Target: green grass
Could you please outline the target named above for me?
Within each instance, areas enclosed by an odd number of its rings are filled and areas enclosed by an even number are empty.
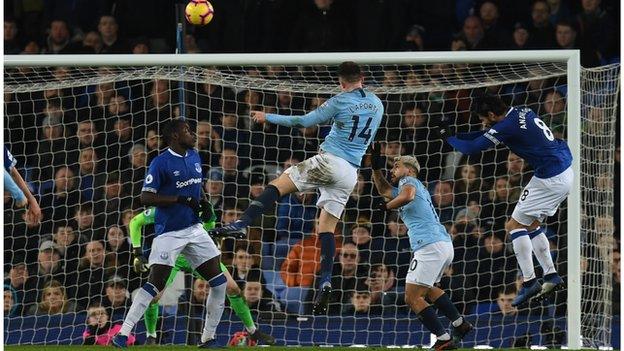
[[[100,351],[113,348],[102,349],[102,346],[53,346],[31,345],[25,345],[23,346],[5,346],[4,350],[26,351],[31,350],[36,351],[59,350],[73,350],[96,351]],[[324,347],[293,347],[275,346],[273,347],[260,347],[253,348],[259,351],[261,350],[274,351],[320,351],[324,350],[339,351],[353,351],[363,348],[335,347],[328,348]],[[167,351],[190,350],[198,350],[196,346],[156,346],[132,346],[127,349],[129,351],[145,351],[150,350]],[[387,350],[396,350],[383,347],[371,347],[366,349]],[[523,351],[523,349],[498,349],[503,350]],[[458,349],[458,351],[467,350],[475,351],[473,349]],[[252,348],[236,348],[239,350],[248,349],[252,349]]]

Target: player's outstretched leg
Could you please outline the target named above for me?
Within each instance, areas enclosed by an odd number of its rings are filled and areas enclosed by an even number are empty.
[[[321,264],[320,277],[318,285],[319,289],[313,309],[313,314],[318,315],[326,314],[329,301],[332,291],[331,280],[336,248],[334,235],[334,231],[339,219],[323,208],[319,217],[319,240],[321,244]]]
[[[170,266],[159,264],[153,264],[150,268],[150,275],[148,281],[138,292],[135,297],[123,323],[122,327],[119,333],[113,338],[112,342],[113,346],[120,348],[126,348],[128,337],[136,324],[147,309],[149,305],[152,301],[165,286],[166,280],[171,271],[172,267]]]
[[[533,248],[529,234],[525,226],[519,223],[512,218],[506,223],[506,228],[510,235],[512,240],[513,249],[524,280],[522,287],[512,303],[514,307],[527,303],[530,299],[539,294],[541,290],[541,286],[536,277],[533,262]]]
[[[237,284],[231,276],[224,264],[220,262],[221,271],[225,274],[227,281],[226,293],[231,307],[243,323],[251,339],[257,342],[260,341],[268,345],[272,345],[275,344],[275,338],[263,332],[258,328],[256,326],[253,320],[249,307],[242,296],[241,291]]]
[[[557,291],[561,291],[565,289],[565,284],[556,271],[550,251],[550,246],[547,238],[541,227],[536,227],[538,228],[529,233],[533,247],[533,251],[539,262],[543,270],[544,274],[542,288],[539,294],[532,299],[537,302],[540,302],[550,297]]]
[[[442,350],[449,350],[457,348],[456,344],[440,322],[433,306],[429,305],[425,299],[428,294],[430,288],[426,286],[414,284],[406,284],[406,288],[405,301],[416,314],[424,326],[432,333],[436,335],[437,340],[432,349],[437,351]]]
[[[427,296],[428,300],[432,302],[438,310],[444,314],[451,322],[453,327],[452,336],[455,343],[459,343],[466,335],[474,329],[473,325],[466,320],[460,313],[450,299],[448,295],[442,290],[436,287],[432,287]]]

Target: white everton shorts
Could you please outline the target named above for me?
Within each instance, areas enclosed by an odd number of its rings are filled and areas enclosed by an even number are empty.
[[[546,218],[555,214],[560,204],[565,200],[569,193],[574,179],[573,169],[569,168],[555,177],[544,179],[533,176],[523,191],[520,198],[512,214],[512,218],[522,225],[529,226],[536,220],[542,223]]]
[[[430,287],[439,282],[443,274],[444,270],[448,268],[452,263],[454,256],[454,248],[452,242],[440,241],[424,246],[413,253],[413,257],[406,277],[406,283],[420,285]]]
[[[334,155],[323,152],[287,169],[284,173],[292,180],[299,192],[320,189],[320,196],[317,202],[317,206],[325,210],[336,218],[340,218],[351,193],[352,193],[357,182],[357,168],[345,160]]]
[[[220,251],[217,247],[212,239],[205,230],[202,225],[198,223],[190,227],[176,231],[166,232],[156,237],[153,241],[151,250],[148,261],[149,266],[156,264],[160,264],[173,267],[179,254],[184,254],[190,265],[194,269],[208,260],[220,255]]]

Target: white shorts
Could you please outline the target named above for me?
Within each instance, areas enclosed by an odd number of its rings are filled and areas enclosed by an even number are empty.
[[[190,265],[194,269],[208,260],[220,255],[220,251],[217,247],[212,239],[205,230],[201,224],[196,224],[192,226],[181,230],[168,232],[161,234],[154,239],[148,261],[149,265],[158,264],[167,265],[173,267],[179,254],[184,254]]]
[[[516,205],[512,214],[512,218],[522,225],[529,226],[536,220],[543,223],[546,218],[555,214],[560,204],[567,198],[574,180],[574,175],[572,169],[568,169],[556,176],[545,179],[539,178],[534,176],[523,190],[521,196]]]
[[[295,185],[299,192],[320,189],[320,196],[317,202],[317,206],[325,210],[336,218],[341,218],[342,213],[351,193],[352,193],[357,182],[357,168],[343,159],[328,153],[319,153],[319,154],[287,169],[284,173],[288,175]]]
[[[452,263],[454,256],[454,248],[452,242],[440,241],[424,246],[413,253],[413,257],[406,277],[406,283],[420,285],[430,287],[439,282],[444,272]]]

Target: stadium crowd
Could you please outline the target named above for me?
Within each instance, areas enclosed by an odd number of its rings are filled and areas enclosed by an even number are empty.
[[[172,81],[123,81],[29,93],[5,93],[5,140],[41,205],[44,217],[41,225],[27,222],[5,194],[4,234],[5,252],[5,316],[54,314],[88,310],[94,303],[105,307],[110,317],[121,317],[130,304],[131,293],[147,278],[132,271],[128,227],[131,218],[142,209],[139,199],[143,178],[150,161],[164,148],[159,136],[162,123],[180,114],[179,91]],[[217,14],[211,26],[189,30],[185,45],[189,52],[428,50],[435,49],[468,50],[486,49],[581,48],[583,65],[594,66],[618,60],[617,1],[513,1],[503,8],[495,1],[266,1],[238,2],[213,0]],[[505,150],[494,149],[474,157],[461,157],[431,132],[442,115],[449,115],[459,130],[480,128],[478,119],[469,114],[470,90],[409,94],[385,94],[386,119],[377,136],[390,169],[395,155],[415,154],[423,167],[420,177],[428,186],[438,215],[453,239],[456,260],[440,282],[463,313],[542,314],[541,308],[515,310],[510,304],[519,283],[517,266],[503,227],[532,172],[521,158]],[[328,130],[327,126],[291,129],[268,124],[255,126],[248,117],[252,108],[283,114],[303,114],[321,105],[329,96],[236,89],[226,86],[187,83],[186,115],[195,125],[206,181],[205,188],[221,222],[228,223],[236,219],[267,183],[285,169],[315,154]],[[172,51],[172,12],[159,10],[169,2],[155,0],[151,6],[132,7],[129,1],[75,1],[71,10],[65,1],[32,2],[34,8],[25,8],[25,2],[5,2],[5,53],[151,53]],[[223,240],[223,257],[253,311],[294,314],[308,312],[321,256],[316,233],[316,193],[299,193],[282,198],[274,211],[253,225],[245,241]],[[406,227],[395,214],[375,209],[380,196],[372,188],[369,159],[365,160],[336,237],[338,256],[332,283],[336,291],[329,309],[332,314],[354,315],[407,312],[402,296],[411,253]],[[565,137],[565,80],[556,78],[488,88],[504,97],[508,103],[533,107],[558,137]],[[609,238],[603,245],[614,245],[614,314],[619,312],[619,217],[597,216],[591,225]],[[545,226],[559,271],[565,274],[566,252],[566,215],[564,206]],[[187,291],[181,296],[179,311],[200,316],[208,288],[204,281],[187,279]],[[378,83],[407,81],[414,70],[388,71],[376,78]],[[583,279],[599,286],[601,267],[584,260]],[[302,307],[292,308],[277,285],[301,292]],[[250,75],[281,77],[287,73],[274,66],[246,72]],[[619,173],[612,184],[607,174],[596,184],[606,191],[614,188],[619,199]],[[601,129],[599,108],[582,128],[589,131]],[[149,250],[153,230],[147,227],[144,249]],[[556,313],[566,313],[562,295]],[[619,151],[617,146],[615,171],[619,172]],[[57,68],[53,75],[62,77],[64,68]]]

